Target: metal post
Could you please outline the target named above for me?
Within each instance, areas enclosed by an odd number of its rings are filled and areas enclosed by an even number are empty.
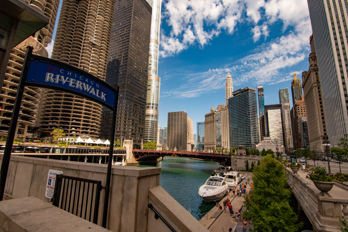
[[[105,189],[104,205],[103,218],[102,225],[105,229],[106,228],[107,222],[108,210],[109,194],[110,188],[111,174],[112,168],[113,154],[114,144],[115,130],[116,122],[117,106],[119,89],[117,86],[116,90],[115,105],[114,111],[113,109],[112,125],[110,144],[109,157],[107,169],[107,175]]]
[[[33,47],[28,46],[27,49],[24,66],[22,71],[18,89],[14,106],[14,108],[11,119],[10,126],[7,138],[6,145],[4,153],[3,158],[1,169],[0,180],[0,201],[4,200],[3,199],[8,170],[11,154],[14,138],[16,130],[19,113],[23,95],[25,85],[27,77],[29,66],[31,56],[33,48]]]
[[[327,145],[326,148],[327,155],[328,167],[328,173],[331,173],[330,163],[330,159],[329,154],[330,144],[325,144]]]

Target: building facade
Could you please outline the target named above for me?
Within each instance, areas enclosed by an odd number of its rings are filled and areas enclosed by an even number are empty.
[[[248,87],[233,92],[233,97],[229,99],[228,105],[229,113],[229,121],[230,143],[230,147],[237,147],[241,145],[247,147],[252,148],[254,145],[259,143],[258,124],[257,107],[257,103],[256,90]]]
[[[103,80],[105,80],[107,62],[108,46],[110,38],[110,33],[112,16],[114,5],[114,1],[98,0],[85,1],[65,0],[62,5],[55,41],[52,58],[76,67],[89,73]],[[40,131],[45,135],[49,134],[53,129],[58,128],[64,129],[64,133],[68,136],[76,136],[99,137],[102,107],[101,105],[85,98],[74,95],[66,92],[51,90],[45,90],[41,114]]]
[[[324,107],[322,95],[321,85],[319,72],[317,63],[315,46],[313,36],[310,37],[311,52],[309,56],[309,70],[302,73],[302,77],[303,87],[306,109],[308,129],[309,142],[311,149],[313,149],[320,152],[324,151],[322,145],[325,141],[329,139],[327,133]]]
[[[228,99],[232,97],[233,97],[233,84],[232,79],[230,73],[228,73],[226,77],[226,81],[225,92],[226,99],[225,104],[228,105]]]
[[[263,86],[257,86],[258,96],[259,112],[259,117],[263,116],[264,114],[264,106],[265,108],[264,101],[264,90]]]
[[[215,148],[216,150],[216,125],[215,120],[216,122],[215,115],[215,111],[213,107],[212,106],[210,113],[209,113],[205,115],[204,128],[204,150],[207,151],[213,151]]]
[[[193,123],[192,118],[191,120],[188,116],[187,119],[187,146],[186,150],[189,151],[193,151],[193,150],[195,146],[194,136],[193,127]]]
[[[305,148],[309,147],[309,141],[308,130],[307,117],[302,117],[298,119],[299,131],[299,135],[301,143],[301,147],[304,148]]]
[[[14,107],[15,100],[25,57],[27,46],[33,46],[33,54],[48,57],[48,54],[46,49],[47,44],[51,42],[59,4],[59,0],[43,0],[38,4],[33,1],[23,1],[30,7],[49,17],[49,23],[34,34],[30,36],[18,45],[12,48],[6,69],[0,96],[0,136],[7,136]],[[36,137],[32,133],[28,133],[28,130],[32,130],[39,125],[38,117],[40,106],[40,100],[42,96],[42,89],[35,87],[26,87],[23,94],[21,110],[20,110],[16,135],[23,139]],[[6,23],[4,18],[1,19]]]
[[[188,119],[187,114],[186,112],[181,111],[179,112],[169,112],[168,114],[167,131],[167,145],[169,150],[176,150],[180,151],[182,150],[186,150],[187,146],[187,140],[188,142],[187,135],[188,130],[187,127],[187,123]]]
[[[283,137],[283,142],[286,152],[290,152],[293,148],[293,140],[292,129],[290,111],[290,107],[289,92],[288,88],[284,88],[286,89],[280,89],[279,92],[279,97],[281,108],[282,117]]]
[[[151,31],[150,37],[149,52],[148,75],[146,105],[145,124],[145,128],[144,141],[156,141],[156,134],[155,132],[158,124],[160,92],[160,78],[158,75],[158,69],[159,47],[160,32],[161,14],[161,4],[162,0],[146,0],[152,8]]]
[[[282,145],[284,145],[283,140],[282,116],[281,111],[282,111],[281,104],[276,104],[274,105],[266,105],[265,108],[265,118],[264,116],[265,124],[265,131],[266,137],[270,137],[272,141],[273,141],[277,144]]]
[[[301,96],[303,95],[302,92],[302,88],[300,79],[298,79],[296,74],[293,74],[293,78],[294,77],[291,83],[291,88],[293,104],[294,105],[297,100],[301,100]]]
[[[330,140],[330,144],[338,144],[340,139],[348,132],[348,100],[347,89],[348,77],[347,73],[348,67],[347,51],[348,47],[348,30],[347,23],[348,19],[347,15],[348,1],[328,0],[324,1],[312,0],[308,0],[308,4],[313,34],[320,77],[321,88],[326,120],[327,132]]]
[[[197,125],[197,145],[196,147],[197,151],[203,151],[204,149],[204,122],[198,122]]]
[[[137,146],[141,144],[144,138],[145,122],[145,113],[148,79],[149,43],[150,45],[151,7],[145,0],[121,0],[116,1],[112,24],[111,33],[106,80],[113,87],[119,86],[119,96],[118,100],[116,121],[115,138],[120,140],[129,139]],[[111,120],[107,120],[107,115],[111,115],[109,111],[103,110],[103,122],[102,129],[103,137],[110,136],[110,128]],[[154,132],[156,138],[157,125]]]
[[[293,109],[293,118],[294,116],[293,122],[294,122],[293,126],[294,130],[293,130],[295,134],[293,135],[294,141],[294,147],[297,148],[302,148],[303,141],[301,141],[302,136],[301,133],[302,128],[301,130],[302,125],[299,123],[302,117],[307,117],[306,108],[304,97],[304,95],[302,95],[300,99],[300,100],[295,101],[295,103]]]

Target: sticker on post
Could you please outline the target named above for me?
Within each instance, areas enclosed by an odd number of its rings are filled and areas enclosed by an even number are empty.
[[[55,183],[56,179],[56,175],[63,174],[63,172],[61,171],[49,169],[47,182],[45,196],[47,198],[52,199],[54,194]]]

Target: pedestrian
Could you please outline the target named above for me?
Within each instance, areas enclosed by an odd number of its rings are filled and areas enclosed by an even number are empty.
[[[233,188],[232,192],[233,190],[233,195],[235,195],[236,188],[234,186]]]
[[[227,197],[226,198],[223,202],[224,208],[225,213],[226,212],[227,204],[227,203],[229,200]]]
[[[247,221],[244,217],[243,222],[243,232],[246,232],[247,230]]]
[[[252,190],[253,187],[253,183],[250,184]]]
[[[305,164],[302,165],[303,171],[304,173],[306,168],[305,165]]]
[[[221,205],[219,205],[219,210],[223,210]]]
[[[239,196],[242,196],[242,190],[240,188],[239,192]]]
[[[230,201],[227,202],[227,207],[228,207],[230,212],[230,216],[232,216],[234,214],[232,205]]]

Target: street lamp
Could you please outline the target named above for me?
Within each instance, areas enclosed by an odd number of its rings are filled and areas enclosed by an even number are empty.
[[[327,143],[323,144],[322,144],[325,148],[327,160],[328,162],[328,173],[331,173],[330,164],[329,154],[330,148],[331,145],[330,145],[329,141],[326,140],[325,142]]]

